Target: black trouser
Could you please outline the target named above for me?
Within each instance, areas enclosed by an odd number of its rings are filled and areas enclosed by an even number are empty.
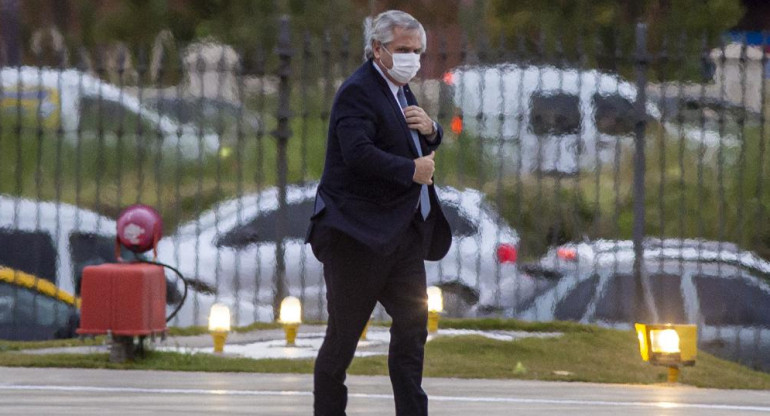
[[[381,255],[343,233],[325,228],[321,237],[325,239],[323,258],[329,316],[326,335],[315,364],[314,381],[314,410],[316,416],[344,415],[347,402],[346,371],[352,360],[361,334],[377,302],[382,304],[392,319],[388,364],[394,395],[397,415],[419,416],[428,414],[428,399],[421,386],[425,343],[427,336],[427,303],[425,270],[422,255],[421,235],[414,223],[401,238],[393,254]]]

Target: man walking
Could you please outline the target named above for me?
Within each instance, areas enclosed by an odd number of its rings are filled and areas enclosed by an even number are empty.
[[[451,245],[451,233],[433,186],[434,152],[442,140],[442,129],[418,106],[408,84],[420,68],[420,56],[425,50],[426,36],[423,26],[408,13],[392,10],[377,15],[368,31],[365,50],[366,62],[345,81],[337,92],[330,117],[325,167],[318,189],[308,237],[316,257],[323,263],[329,316],[325,338],[316,361],[314,379],[314,415],[344,415],[347,402],[346,371],[353,358],[359,337],[377,302],[382,304],[392,319],[388,366],[394,393],[397,415],[428,415],[428,399],[421,386],[427,318],[426,274],[423,260],[440,260]]]

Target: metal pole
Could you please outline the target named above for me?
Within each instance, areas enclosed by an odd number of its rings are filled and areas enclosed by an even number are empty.
[[[21,0],[0,0],[0,36],[4,41],[6,62],[4,64],[10,66],[17,66],[21,65],[21,49],[20,26],[20,12]]]
[[[276,249],[275,288],[273,304],[274,319],[278,318],[282,299],[287,295],[286,284],[285,244],[284,239],[288,222],[286,196],[288,166],[287,153],[287,144],[292,134],[289,123],[291,115],[290,104],[290,87],[291,59],[293,52],[291,46],[289,20],[288,16],[284,16],[280,19],[278,44],[276,51],[279,58],[279,65],[278,70],[279,82],[277,116],[277,129],[271,133],[277,142],[277,182],[279,198],[279,205],[276,226]]]
[[[643,261],[643,241],[645,234],[645,167],[646,159],[645,152],[646,110],[646,92],[647,80],[646,75],[648,60],[646,46],[647,25],[643,23],[637,23],[635,35],[636,43],[636,54],[635,65],[637,94],[634,106],[636,121],[634,130],[635,134],[634,174],[633,189],[633,211],[634,215],[632,235],[634,252],[633,272],[635,284],[635,318],[640,322],[646,322],[649,315],[646,305],[645,296]]]

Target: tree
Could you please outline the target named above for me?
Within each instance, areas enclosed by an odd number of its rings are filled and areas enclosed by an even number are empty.
[[[590,63],[607,70],[623,70],[621,63],[631,63],[635,42],[634,36],[636,23],[641,22],[648,24],[647,49],[653,54],[681,55],[683,62],[685,57],[701,54],[705,48],[718,46],[721,34],[736,24],[744,13],[740,0],[524,0],[517,1],[492,0],[487,10],[491,39],[504,39],[509,45],[524,44],[518,53],[523,59],[551,61],[560,59],[569,62],[578,63],[583,55],[588,57]],[[688,68],[689,76],[695,68]]]

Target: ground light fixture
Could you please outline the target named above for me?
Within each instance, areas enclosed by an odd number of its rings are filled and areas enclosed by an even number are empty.
[[[656,365],[668,367],[668,383],[674,383],[678,381],[680,366],[694,366],[697,353],[697,326],[688,324],[646,324],[636,323],[635,326],[642,359]]]
[[[437,332],[440,312],[443,312],[443,298],[441,288],[434,286],[427,287],[428,303],[428,332],[433,333]]]
[[[210,308],[209,321],[209,332],[211,333],[214,343],[214,352],[219,354],[223,352],[225,342],[230,329],[231,320],[229,307],[222,303],[216,303]]]
[[[295,344],[298,328],[301,322],[301,317],[302,313],[300,300],[293,296],[288,296],[282,300],[280,308],[279,322],[283,325],[285,333],[286,345],[289,346],[294,346]]]

